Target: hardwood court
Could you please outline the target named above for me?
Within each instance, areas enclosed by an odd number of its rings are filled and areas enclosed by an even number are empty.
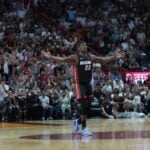
[[[150,121],[147,117],[146,119],[124,119],[116,120],[94,119],[88,120],[88,124],[93,134],[91,137],[82,137],[79,133],[73,134],[72,125],[72,121],[68,120],[54,121],[41,121],[22,123],[0,123],[0,150],[86,150],[143,150],[150,150]]]

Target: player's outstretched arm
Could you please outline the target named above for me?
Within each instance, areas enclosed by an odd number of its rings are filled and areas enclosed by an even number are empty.
[[[53,60],[59,62],[63,62],[75,64],[77,63],[77,60],[76,55],[71,55],[67,57],[60,57],[51,55],[51,53],[49,52],[43,51],[42,49],[41,53],[46,59]]]
[[[125,52],[121,51],[119,52],[115,52],[117,53],[113,56],[103,57],[99,57],[95,55],[92,55],[93,61],[97,63],[107,63],[115,61],[119,59],[124,58],[125,54]]]

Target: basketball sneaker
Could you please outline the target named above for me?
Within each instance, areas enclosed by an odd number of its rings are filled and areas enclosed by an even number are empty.
[[[87,128],[84,128],[81,133],[82,136],[91,136],[92,135],[91,131]]]
[[[74,132],[78,132],[79,130],[78,118],[77,120],[76,118],[73,122]]]

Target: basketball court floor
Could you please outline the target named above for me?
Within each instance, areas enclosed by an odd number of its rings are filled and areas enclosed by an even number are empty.
[[[0,150],[150,150],[150,118],[141,119],[137,119],[131,118],[133,119],[118,119],[114,120],[100,119],[90,119],[87,123],[93,134],[92,136],[83,137],[78,133],[73,133],[72,124],[72,120],[59,120],[39,121],[20,123],[0,123]]]

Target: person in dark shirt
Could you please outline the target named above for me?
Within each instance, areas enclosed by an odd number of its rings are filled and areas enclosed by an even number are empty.
[[[77,49],[76,53],[67,57],[60,57],[52,56],[50,53],[50,52],[43,51],[41,52],[44,57],[50,60],[61,62],[64,62],[72,64],[74,67],[74,80],[75,90],[76,100],[80,100],[79,101],[81,104],[81,112],[80,119],[78,120],[74,120],[74,130],[77,131],[79,130],[78,122],[79,124],[81,121],[82,126],[82,130],[81,134],[84,135],[91,135],[91,133],[87,127],[86,126],[87,115],[89,111],[89,103],[88,99],[91,97],[92,93],[92,89],[90,84],[92,76],[92,73],[93,63],[101,63],[101,64],[115,61],[116,60],[124,57],[124,53],[123,51],[117,52],[114,56],[104,57],[99,57],[88,52],[87,44],[86,43],[82,41],[77,44]]]
[[[113,91],[113,93],[111,97],[112,98],[112,102],[111,102],[113,106],[113,113],[116,115],[121,112],[126,112],[124,111],[128,112],[130,107],[130,102],[127,100],[129,99],[127,99],[123,96],[121,96],[123,95],[119,93],[119,89],[117,88],[116,87]]]
[[[150,74],[146,77],[148,78],[144,81],[144,85],[148,86],[150,89]]]

